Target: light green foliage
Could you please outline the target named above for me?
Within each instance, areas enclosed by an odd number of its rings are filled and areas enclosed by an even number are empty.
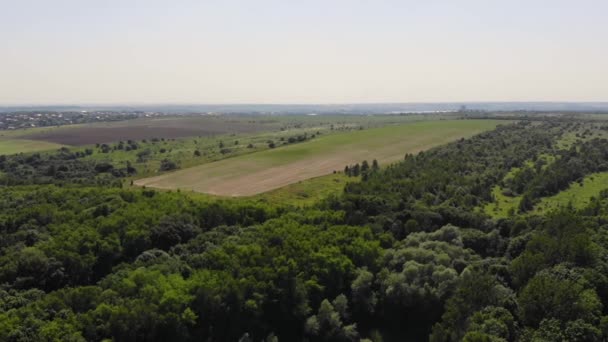
[[[381,283],[381,289],[392,303],[401,303],[405,307],[429,300],[440,300],[452,291],[456,283],[459,272],[454,269],[455,262],[469,263],[475,256],[469,251],[464,249],[459,229],[452,226],[446,226],[432,233],[412,233],[404,240],[391,249],[387,250],[384,256],[384,263],[389,269],[394,271],[383,276]]]
[[[521,200],[521,196],[508,196],[503,193],[503,189],[497,185],[492,190],[493,202],[486,204],[484,208],[484,212],[489,215],[496,218],[507,218],[505,217],[513,216],[516,211]]]
[[[335,341],[358,341],[359,337],[356,324],[346,325],[344,324],[343,320],[348,319],[341,312],[339,308],[337,308],[326,299],[321,302],[317,314],[310,317],[306,320],[305,329],[306,333],[312,337],[320,340]],[[337,301],[343,303],[343,299],[335,298],[334,303]]]
[[[492,342],[505,341],[512,340],[515,335],[515,319],[509,311],[501,307],[487,307],[477,312],[469,319],[468,330],[463,339],[465,341],[478,341],[480,335]]]

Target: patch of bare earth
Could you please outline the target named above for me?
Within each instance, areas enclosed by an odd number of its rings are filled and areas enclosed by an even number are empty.
[[[175,138],[199,136],[211,136],[230,133],[248,133],[265,131],[273,126],[258,122],[235,121],[210,118],[173,118],[175,119],[135,120],[98,124],[92,124],[75,127],[66,127],[28,134],[23,136],[24,139],[46,141],[66,145],[78,146],[121,141],[160,138],[171,139]]]
[[[181,189],[223,196],[250,196],[280,188],[293,183],[329,174],[334,171],[342,171],[346,165],[362,162],[362,150],[345,152],[328,157],[314,157],[283,165],[243,174],[235,175],[225,174],[210,177],[208,173],[188,169],[179,171],[173,174],[168,174],[139,180],[134,183],[140,186],[148,186],[163,189]],[[396,155],[380,159],[381,163],[393,162],[400,159],[403,155]],[[422,146],[407,152],[415,153],[432,146]],[[209,172],[214,169],[213,165],[221,162],[207,164]],[[241,168],[248,168],[247,163],[242,163]],[[176,180],[181,183],[189,186],[181,186],[176,184]]]

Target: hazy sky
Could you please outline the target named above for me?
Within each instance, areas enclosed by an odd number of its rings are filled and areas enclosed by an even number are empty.
[[[604,0],[446,0],[442,1],[324,0],[192,0],[37,0],[0,0],[0,104],[111,103],[314,103],[476,101],[608,101],[608,1]]]

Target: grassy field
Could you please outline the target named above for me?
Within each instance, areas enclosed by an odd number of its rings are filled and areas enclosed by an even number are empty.
[[[255,200],[271,203],[299,206],[304,206],[316,203],[321,200],[333,194],[340,193],[343,189],[347,182],[357,182],[360,178],[349,177],[341,173],[337,173],[305,180],[282,187],[274,190],[249,197],[248,198]]]
[[[608,172],[592,174],[583,178],[582,182],[576,182],[571,184],[568,189],[564,190],[553,196],[542,198],[540,202],[533,207],[535,208],[528,213],[530,214],[542,214],[552,210],[572,204],[573,207],[579,209],[584,207],[588,204],[591,197],[597,197],[601,191],[608,188]],[[522,196],[507,196],[503,194],[500,186],[495,186],[492,192],[496,202],[486,204],[483,211],[494,218],[505,218],[510,216],[517,211]]]
[[[312,205],[332,195],[339,194],[348,182],[360,182],[360,177],[349,177],[341,173],[337,173],[304,180],[273,190],[251,196],[231,197],[218,196],[205,193],[189,191],[181,191],[193,197],[210,201],[222,200],[231,201],[237,201],[243,203],[251,202],[253,203],[258,202],[269,203],[280,206],[292,206],[303,207]],[[173,191],[166,189],[158,189],[161,191]]]
[[[569,188],[553,196],[544,198],[534,208],[534,213],[543,213],[557,208],[566,206],[570,204],[575,208],[579,209],[584,207],[588,204],[591,197],[598,197],[600,192],[601,191],[608,188],[608,172],[592,174],[584,178],[581,183],[576,182],[571,184]]]
[[[494,202],[486,204],[483,209],[486,214],[495,218],[506,218],[517,212],[521,198],[523,196],[507,196],[503,194],[503,189],[497,185],[492,190],[492,194],[494,198]]]
[[[182,170],[154,177],[137,180],[136,185],[167,189],[181,189],[226,196],[251,196],[305,180],[343,170],[344,166],[367,160],[377,159],[382,165],[402,159],[405,153],[414,153],[464,137],[470,136],[488,130],[505,121],[487,120],[444,120],[438,121],[417,122],[401,125],[392,125],[379,128],[358,130],[347,133],[322,136],[310,141],[235,157]]]
[[[287,130],[271,132],[233,134],[199,137],[189,137],[172,139],[137,141],[138,149],[134,150],[118,149],[112,149],[107,153],[102,153],[100,148],[89,146],[71,148],[75,150],[93,149],[93,153],[84,158],[88,160],[103,161],[109,161],[116,165],[123,167],[129,162],[138,169],[138,178],[158,175],[161,161],[165,158],[177,163],[181,169],[246,154],[253,153],[269,149],[268,141],[272,141],[278,146],[287,142],[290,137],[295,137],[306,134],[309,138],[313,135],[331,134],[328,130],[320,129],[291,128]],[[149,153],[142,161],[137,155],[145,151]],[[110,144],[112,148],[116,144]],[[197,150],[199,155],[195,156]]]
[[[0,138],[0,155],[4,155],[20,153],[36,152],[41,151],[57,149],[63,146],[62,145],[44,141],[40,141],[20,139],[8,139]]]
[[[583,179],[581,183],[576,182],[571,184],[569,188],[560,192],[553,196],[542,198],[540,202],[528,214],[542,214],[552,210],[572,204],[573,207],[579,209],[584,207],[588,204],[591,197],[597,197],[601,191],[608,188],[608,173],[598,173],[587,176]],[[486,213],[496,218],[505,218],[510,216],[512,212],[516,212],[518,208],[521,196],[516,196],[512,197],[502,194],[502,189],[497,186],[493,189],[493,194],[495,199],[495,203],[487,204],[484,209]]]
[[[159,174],[161,161],[167,159],[177,164],[182,169],[240,155],[267,150],[271,141],[278,147],[287,144],[289,139],[307,134],[307,139],[321,135],[339,134],[356,130],[374,128],[397,124],[438,120],[458,117],[454,114],[435,115],[307,115],[192,115],[153,117],[122,121],[47,127],[36,127],[23,129],[0,131],[0,144],[5,153],[34,152],[57,149],[63,145],[74,151],[86,152],[86,159],[111,163],[118,167],[126,167],[127,163],[137,168],[138,178],[155,176]],[[120,142],[130,145],[134,142],[138,149],[124,148]],[[145,153],[145,158],[140,157],[140,153]]]
[[[15,131],[7,133],[13,136],[33,140],[39,140],[74,146],[80,146],[121,141],[160,138],[170,139],[188,137],[205,137],[229,134],[238,134],[280,131],[295,129],[321,129],[325,128],[335,130],[351,129],[360,127],[371,128],[391,124],[425,120],[437,120],[449,117],[453,118],[457,114],[435,115],[325,115],[321,116],[307,115],[234,115],[191,115],[142,118],[130,120],[98,123],[71,125],[55,127],[42,127]]]

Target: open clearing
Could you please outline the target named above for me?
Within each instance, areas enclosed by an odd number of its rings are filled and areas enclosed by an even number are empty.
[[[325,136],[307,142],[240,156],[185,169],[171,173],[135,181],[136,185],[167,189],[180,189],[225,196],[249,196],[279,188],[300,181],[329,174],[335,171],[342,171],[345,165],[376,159],[382,164],[401,160],[406,153],[414,153],[464,137],[468,137],[493,128],[506,121],[490,120],[445,120],[396,125]]]
[[[251,197],[251,199],[270,203],[287,205],[302,206],[315,204],[333,194],[339,193],[343,189],[347,182],[358,182],[360,177],[349,177],[342,173],[336,173],[301,181]]]
[[[299,181],[280,188],[252,196],[242,197],[221,197],[200,192],[182,191],[190,196],[200,199],[211,201],[216,201],[219,199],[226,201],[237,201],[241,203],[246,203],[249,201],[267,203],[280,206],[286,205],[300,207],[304,207],[316,204],[332,195],[340,193],[348,182],[359,182],[361,177],[349,177],[343,173],[336,173]],[[159,191],[172,191],[162,189]]]
[[[579,209],[583,208],[590,203],[591,197],[598,197],[602,190],[608,189],[608,172],[590,174],[585,177],[579,182],[574,182],[566,189],[553,196],[544,198],[534,207],[534,212],[539,214],[572,204],[574,208]]]
[[[11,154],[33,152],[49,150],[61,148],[62,145],[49,142],[41,141],[30,140],[20,139],[0,139],[0,155],[6,155]]]
[[[507,196],[503,193],[503,189],[497,185],[492,189],[492,193],[494,198],[494,202],[487,203],[483,209],[486,214],[495,218],[506,218],[512,215],[517,212],[522,196]]]
[[[533,210],[528,213],[532,214],[543,214],[553,210],[571,205],[576,209],[580,209],[589,204],[592,197],[598,197],[602,190],[608,189],[608,172],[590,174],[585,177],[579,182],[574,182],[566,189],[552,196],[542,198],[539,203],[535,205]],[[488,203],[484,209],[486,213],[495,218],[506,218],[513,215],[517,212],[522,196],[505,196],[498,185],[493,190],[493,195],[496,201],[492,203]]]

